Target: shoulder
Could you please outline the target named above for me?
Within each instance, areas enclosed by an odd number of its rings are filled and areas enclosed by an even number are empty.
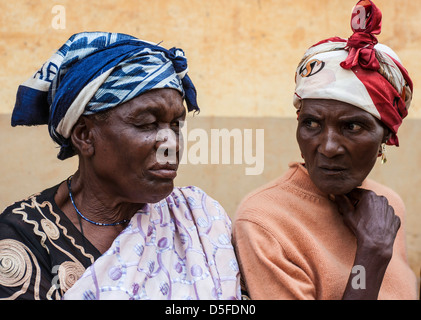
[[[16,233],[20,234],[22,232],[31,230],[40,223],[44,213],[51,212],[53,211],[54,196],[57,186],[56,186],[32,195],[25,199],[18,201],[4,209],[0,216],[1,239],[8,235],[11,236]]]
[[[363,184],[362,187],[373,191],[377,193],[376,194],[384,196],[395,200],[399,200],[402,201],[401,198],[398,193],[389,187],[371,179],[366,179]]]
[[[370,179],[365,179],[367,180],[363,182],[362,188],[370,190],[374,192],[379,196],[383,196],[387,199],[389,203],[394,209],[399,216],[404,215],[405,211],[405,205],[402,199],[399,194],[389,187]]]
[[[22,220],[22,216],[27,214],[27,212],[31,212],[34,211],[35,207],[34,202],[36,201],[36,197],[40,194],[35,194],[25,199],[18,201],[7,207],[4,210],[0,215],[0,225],[2,224],[6,224],[13,223],[18,220]],[[21,212],[24,214],[19,214]]]
[[[55,238],[59,231],[55,229],[51,229],[51,224],[43,217],[48,216],[49,209],[45,210],[46,207],[52,207],[50,202],[45,198],[45,194],[41,193],[33,195],[23,200],[16,202],[4,210],[0,215],[0,253],[7,256],[8,263],[10,268],[0,268],[0,299],[4,298],[9,299],[34,299],[45,298],[44,291],[51,283],[51,277],[48,276],[51,271],[49,264],[48,249],[45,243],[47,240],[47,234],[43,230],[44,227],[49,227],[48,236]],[[13,269],[16,272],[9,272]]]
[[[220,203],[200,188],[195,186],[189,186],[185,187],[178,187],[174,188],[171,194],[156,204],[149,206],[151,215],[158,213],[161,218],[165,216],[160,213],[166,212],[178,225],[182,225],[187,229],[196,229],[201,232],[203,229],[206,234],[226,234],[229,238],[231,234],[232,221],[227,213]]]
[[[189,203],[199,205],[199,202],[200,203],[208,201],[216,205],[220,206],[219,202],[200,188],[196,186],[187,186],[183,187],[175,187],[172,192],[167,198],[168,199],[178,199],[182,198],[186,199]]]
[[[297,168],[292,166],[289,170],[277,178],[259,187],[248,194],[243,198],[238,207],[236,214],[236,219],[249,219],[252,217],[261,217],[266,214],[271,214],[275,208],[279,208],[282,204],[293,201],[293,198],[302,196],[298,188],[294,188],[290,183],[294,178]]]
[[[191,185],[190,186],[176,187],[175,186],[170,196],[176,196],[183,195],[187,197],[188,196],[196,198],[200,198],[203,196],[208,196],[206,192],[199,187]]]
[[[204,210],[210,213],[214,214],[218,214],[228,216],[225,210],[221,204],[215,199],[199,187],[195,186],[186,186],[184,187],[175,187],[172,192],[164,201],[170,204],[173,203],[177,205],[181,202],[185,203],[191,211],[196,210]]]

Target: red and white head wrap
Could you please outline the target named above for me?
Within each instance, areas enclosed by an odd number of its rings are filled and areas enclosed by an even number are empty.
[[[354,33],[348,40],[337,37],[327,39],[319,42],[308,49],[298,67],[296,73],[296,87],[293,102],[298,111],[301,107],[301,99],[332,99],[348,103],[367,111],[382,122],[393,134],[386,144],[399,146],[397,131],[403,120],[407,115],[412,98],[413,85],[408,73],[394,51],[385,45],[379,44],[375,35],[380,34],[382,15],[380,11],[371,0],[362,0],[357,3],[352,12],[351,27]]]

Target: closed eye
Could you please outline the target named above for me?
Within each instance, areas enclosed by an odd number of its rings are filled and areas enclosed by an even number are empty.
[[[173,121],[170,125],[172,130],[176,132],[177,132],[183,127],[184,121]]]
[[[135,124],[136,127],[142,130],[153,130],[157,128],[158,124],[157,122],[150,122],[152,123],[147,123]]]

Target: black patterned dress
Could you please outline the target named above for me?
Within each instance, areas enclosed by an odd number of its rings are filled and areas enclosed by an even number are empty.
[[[59,184],[14,204],[4,210],[0,215],[0,299],[26,299],[30,300],[59,299],[79,278],[85,270],[89,266],[100,256],[100,252],[85,238],[67,217],[58,207],[54,200]]]

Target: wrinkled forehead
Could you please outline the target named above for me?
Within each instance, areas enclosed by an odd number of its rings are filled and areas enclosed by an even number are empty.
[[[115,112],[120,114],[124,117],[138,118],[146,115],[163,116],[186,115],[186,109],[183,103],[183,99],[182,95],[178,90],[170,88],[162,88],[160,89],[153,89],[120,105],[110,112]]]

